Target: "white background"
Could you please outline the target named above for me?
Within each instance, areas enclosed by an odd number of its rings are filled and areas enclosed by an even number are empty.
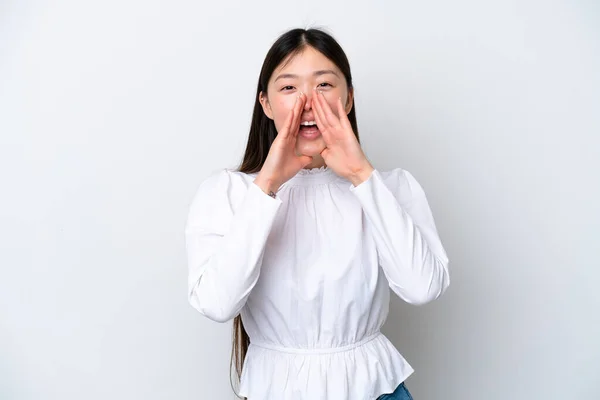
[[[600,399],[600,210],[600,3],[593,1],[457,1],[326,3],[320,1],[226,2],[127,0],[95,2],[3,0],[0,4],[0,399],[20,400],[173,399],[233,399],[228,376],[231,325],[208,321],[187,304],[183,229],[189,203],[199,183],[215,170],[238,165],[245,146],[259,71],[265,54],[278,35],[293,27],[322,27],[333,33],[347,52],[354,76],[359,127],[366,153],[377,168],[404,167],[424,186],[451,263],[451,287],[441,299],[420,308],[394,300],[385,332],[417,371],[406,383],[416,400]]]

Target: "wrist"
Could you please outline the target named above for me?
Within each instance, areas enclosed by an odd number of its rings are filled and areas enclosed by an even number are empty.
[[[374,170],[374,168],[371,164],[367,162],[366,164],[356,169],[352,170],[351,174],[348,176],[348,180],[356,187],[368,179]]]
[[[280,186],[280,185],[270,178],[266,178],[259,175],[254,181],[255,184],[265,193],[271,195],[271,193],[275,193],[279,190]]]

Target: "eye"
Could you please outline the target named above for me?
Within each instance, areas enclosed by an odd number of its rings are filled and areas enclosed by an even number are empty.
[[[288,88],[293,88],[293,86],[285,86],[280,90],[284,91]]]
[[[332,85],[326,82],[322,82],[324,83],[319,84],[319,86],[321,85],[325,85],[332,86]],[[322,87],[324,87],[324,86],[320,86]]]

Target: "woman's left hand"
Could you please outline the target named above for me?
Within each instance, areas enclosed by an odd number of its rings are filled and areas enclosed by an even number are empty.
[[[347,116],[340,98],[337,99],[337,105],[338,117],[334,114],[323,94],[323,93],[314,89],[313,102],[313,108],[315,111],[315,120],[327,147],[320,153],[328,167],[332,169],[335,173],[347,179],[356,186],[365,181],[371,174],[374,168],[367,159],[354,133],[350,122]]]

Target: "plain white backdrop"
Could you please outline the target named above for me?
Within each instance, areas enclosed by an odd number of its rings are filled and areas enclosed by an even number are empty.
[[[600,399],[600,211],[600,5],[594,1],[442,1],[410,2],[234,1],[222,3],[184,0],[54,1],[3,0],[0,11],[0,400],[233,399],[228,373],[232,325],[209,322],[187,304],[183,231],[189,203],[199,183],[215,170],[238,165],[245,146],[259,71],[265,54],[278,35],[293,27],[322,27],[335,36],[348,54],[354,76],[358,124],[366,154],[380,170],[399,166],[410,171],[424,187],[450,260],[451,286],[443,298],[422,307],[409,306],[394,298],[385,332],[417,371],[406,381],[416,400]]]

